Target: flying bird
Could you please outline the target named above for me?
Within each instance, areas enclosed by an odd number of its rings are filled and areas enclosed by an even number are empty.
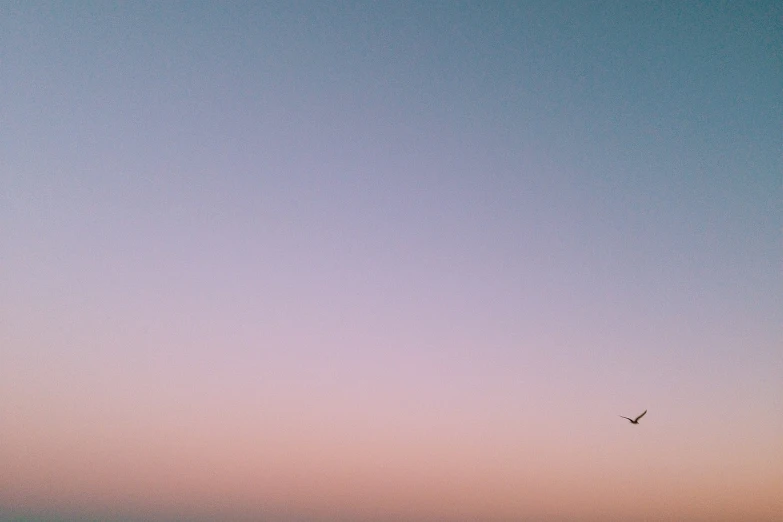
[[[638,424],[638,422],[647,412],[647,410],[644,411],[644,412],[634,419],[633,419],[619,415],[621,416],[619,417],[629,420],[630,423],[634,424]]]

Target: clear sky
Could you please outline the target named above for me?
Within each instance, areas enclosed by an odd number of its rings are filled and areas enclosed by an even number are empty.
[[[782,254],[783,6],[780,2],[409,2],[8,2],[0,3],[0,519],[267,520],[281,522],[369,521],[670,520],[771,520],[783,510],[783,343]],[[649,411],[636,427],[617,415],[633,416]]]

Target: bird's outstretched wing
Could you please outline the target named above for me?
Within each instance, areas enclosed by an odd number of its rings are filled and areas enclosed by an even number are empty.
[[[644,411],[644,412],[637,417],[634,421],[637,422],[647,413],[647,410]]]
[[[634,422],[633,419],[631,419],[627,417],[619,415],[620,417],[628,420],[632,422]]]

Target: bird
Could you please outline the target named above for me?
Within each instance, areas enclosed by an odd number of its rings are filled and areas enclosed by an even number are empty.
[[[644,412],[634,419],[633,419],[623,416],[620,415],[621,418],[627,419],[630,423],[634,424],[638,424],[640,422],[638,422],[647,412],[647,410],[644,411]]]

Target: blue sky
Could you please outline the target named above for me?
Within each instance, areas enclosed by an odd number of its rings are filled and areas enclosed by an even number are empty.
[[[137,501],[143,510],[196,513],[204,506],[199,491],[214,491],[216,506],[233,497],[252,515],[287,506],[300,519],[348,515],[432,519],[630,516],[611,496],[624,483],[632,499],[678,475],[684,496],[668,498],[679,517],[763,517],[774,511],[780,464],[781,326],[781,9],[777,2],[521,2],[41,3],[18,2],[0,6],[0,221],[4,239],[0,247],[1,411],[16,427],[0,459],[12,461],[19,480],[1,479],[0,508],[22,512],[68,506],[111,513]],[[127,479],[83,479],[68,487],[68,477],[83,474],[80,456],[98,443],[114,449],[94,464],[108,474],[132,466]],[[648,435],[631,443],[617,418],[647,408]],[[609,463],[640,444],[650,459],[613,477]],[[250,433],[266,441],[264,450],[237,468],[235,451],[252,444]],[[198,469],[180,482],[166,482],[159,463],[168,457],[174,470]],[[159,477],[157,500],[143,504],[149,476]],[[569,513],[557,511],[561,499],[584,489]],[[152,464],[133,467],[126,456],[143,454]],[[657,506],[645,504],[642,516],[667,516]],[[178,437],[201,449],[178,454]],[[323,464],[326,483],[313,483],[316,463]],[[35,460],[50,452],[59,472]],[[422,468],[382,466],[400,460],[420,463]],[[367,505],[351,508],[345,499],[364,495]],[[713,508],[694,512],[687,495]],[[575,470],[558,476],[559,463],[574,462]],[[751,479],[723,478],[743,468]],[[255,499],[248,484],[267,484]]]

